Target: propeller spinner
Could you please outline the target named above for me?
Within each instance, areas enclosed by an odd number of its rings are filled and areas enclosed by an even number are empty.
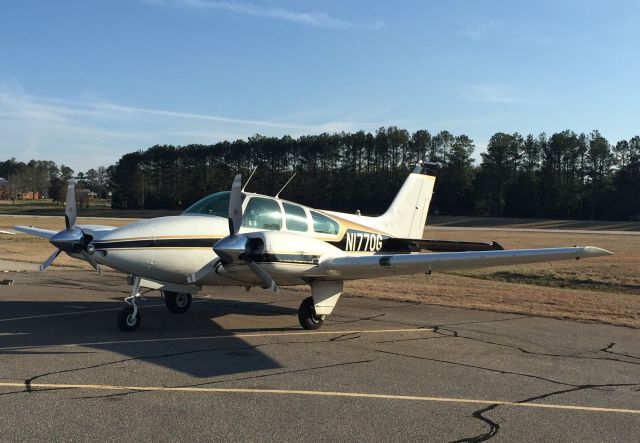
[[[57,248],[39,267],[40,272],[42,272],[51,265],[61,252],[80,254],[99,274],[100,272],[100,267],[88,250],[91,250],[90,237],[85,234],[81,229],[75,227],[77,213],[75,195],[75,180],[69,179],[68,184],[65,206],[65,221],[66,229],[59,232],[48,240]]]

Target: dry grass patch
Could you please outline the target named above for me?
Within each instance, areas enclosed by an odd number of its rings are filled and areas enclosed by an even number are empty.
[[[495,239],[507,249],[551,247],[581,245],[597,246],[615,252],[614,256],[583,260],[567,261],[509,267],[491,268],[463,271],[452,274],[486,280],[593,291],[631,294],[640,295],[640,235],[585,234],[544,232],[515,232],[506,230],[501,232],[467,231],[436,231],[428,234],[429,238],[434,234],[443,239],[449,239],[489,241]]]
[[[425,276],[404,276],[347,282],[344,292],[348,295],[402,301],[409,301],[446,306],[486,310],[497,312],[511,313],[590,321],[634,327],[640,327],[640,297],[629,294],[544,287],[500,282],[446,274],[432,275],[428,280]]]

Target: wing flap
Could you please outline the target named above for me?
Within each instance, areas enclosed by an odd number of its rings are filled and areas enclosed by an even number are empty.
[[[500,250],[504,249],[500,244],[494,241],[492,243],[476,242],[430,239],[426,239],[424,240],[413,240],[413,241],[419,249],[428,250],[434,252],[454,252],[477,251]]]
[[[339,278],[347,280],[364,278],[381,277],[387,275],[402,275],[485,267],[504,266],[596,257],[614,255],[610,252],[596,247],[587,246],[581,247],[528,249],[458,252],[428,253],[333,257],[322,260],[319,264],[320,269],[333,278]]]

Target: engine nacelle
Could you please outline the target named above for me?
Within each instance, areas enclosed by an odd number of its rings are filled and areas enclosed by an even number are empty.
[[[270,231],[257,231],[238,234],[224,238],[214,245],[214,250],[225,264],[235,263],[241,261],[268,262],[288,262],[317,263],[319,258],[328,253],[335,256],[345,254],[342,250],[326,242],[305,235],[288,232]]]

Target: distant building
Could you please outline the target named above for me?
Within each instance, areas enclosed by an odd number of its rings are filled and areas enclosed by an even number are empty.
[[[79,189],[76,193],[77,200],[79,204],[79,206],[83,208],[92,207],[95,205],[95,201],[97,197],[97,194],[87,189]]]
[[[19,193],[19,198],[22,200],[39,200],[40,198],[40,193],[38,192],[27,191],[20,194]]]
[[[42,196],[39,192],[35,191],[31,191],[15,192],[15,189],[11,185],[8,180],[0,177],[0,200],[10,200],[14,199],[21,200],[40,200]]]
[[[11,198],[11,188],[9,183],[8,180],[4,179],[5,178],[0,178],[0,200],[10,200]]]

